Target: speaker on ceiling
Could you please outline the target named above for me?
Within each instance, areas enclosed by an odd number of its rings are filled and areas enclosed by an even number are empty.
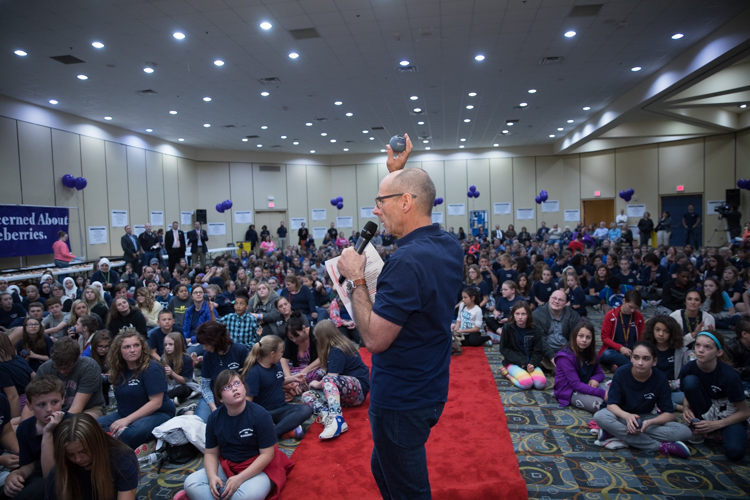
[[[196,209],[195,214],[195,219],[196,221],[201,223],[202,224],[206,224],[207,222],[207,211],[204,209]]]
[[[730,206],[740,207],[741,203],[741,198],[740,189],[736,188],[734,189],[726,189],[725,199],[725,203]]]

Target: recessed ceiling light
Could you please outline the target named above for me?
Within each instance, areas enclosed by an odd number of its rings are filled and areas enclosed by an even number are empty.
[[[461,149],[465,148],[465,146],[463,145],[459,145],[460,150]]]
[[[105,116],[104,119],[108,121],[112,121],[110,120],[114,119],[110,116]]]
[[[565,128],[559,127],[558,126],[557,131],[563,131],[564,129]]]
[[[371,141],[375,139],[374,137],[369,137],[369,141],[370,139]]]
[[[502,134],[509,134],[509,131],[508,130],[504,130],[503,129]]]
[[[537,90],[535,89],[529,89],[527,92],[531,94],[537,93]]]
[[[475,56],[475,60],[480,62],[484,60],[485,60],[485,56],[481,54],[479,54]]]
[[[568,31],[563,35],[568,38],[572,38],[572,37],[576,36],[576,32],[574,31]]]
[[[80,80],[87,80],[88,78],[88,76],[83,74],[80,74],[76,77]]]
[[[339,106],[343,104],[342,101],[336,101],[333,103],[337,106]]]
[[[511,121],[505,123],[507,124],[505,125],[509,126],[513,126],[514,124],[514,122],[509,122]]]
[[[743,104],[739,106],[742,110],[743,109],[747,108],[747,104]]]
[[[155,69],[149,66],[148,66],[143,68],[143,71],[149,74],[154,73]]]
[[[468,123],[472,121],[471,120],[467,118],[467,119],[462,120],[464,121],[464,123]]]
[[[472,105],[467,105],[466,108],[468,110],[474,109],[474,106]]]
[[[418,108],[414,108],[413,111],[416,113],[418,113],[422,111],[422,109],[417,107]]]
[[[569,119],[568,121],[567,119],[567,123],[574,123],[574,120],[573,119]]]
[[[260,127],[262,128],[261,129],[265,130],[268,129],[268,126],[264,125]]]
[[[465,142],[466,140],[466,138],[461,138],[460,140],[461,142]]]
[[[424,125],[425,123],[424,121],[420,121],[419,120],[418,125]]]
[[[185,36],[182,32],[175,32],[174,34],[173,32],[173,37],[178,40],[182,40],[186,37]]]
[[[410,97],[410,100],[418,100],[418,96],[414,95]]]
[[[470,97],[474,97],[477,96],[477,93],[475,92],[472,92],[468,93],[469,98]]]
[[[147,129],[146,128],[146,132],[153,132],[153,129],[149,129],[151,128]]]
[[[178,138],[178,140],[179,142],[183,142],[184,140],[184,138]]]
[[[27,56],[27,52],[24,51],[19,49],[20,50],[15,50],[14,53],[15,54],[22,57]]]
[[[500,144],[496,143],[492,145],[495,147],[499,147],[499,145]]]
[[[671,39],[676,40],[683,38],[685,36],[681,33],[677,33],[673,35],[672,35]]]
[[[309,152],[314,154],[316,151],[314,150],[309,150],[311,151]]]
[[[641,70],[642,68],[640,66],[636,66],[632,68],[631,69],[632,72],[637,72]]]
[[[215,65],[220,67],[224,65],[225,64],[223,60],[216,59],[214,62]]]
[[[518,105],[520,105],[520,107],[524,107],[528,106],[528,103],[524,102],[522,102]]]
[[[292,52],[288,54],[288,57],[292,59],[296,59],[299,58],[299,54],[295,52]]]
[[[330,141],[331,143],[335,143],[338,141],[335,139],[331,139]]]
[[[168,112],[170,113],[168,114],[175,115],[178,113],[176,110],[172,110]]]
[[[425,139],[424,138],[423,143],[427,144],[425,143],[429,143],[429,140]]]
[[[209,102],[213,99],[210,97],[205,97],[202,99],[206,102]]]
[[[265,30],[268,30],[272,28],[272,24],[268,22],[262,22],[260,25],[261,28]]]
[[[261,148],[262,146],[262,144],[256,144],[256,147]]]
[[[205,123],[203,126],[206,128],[210,128],[211,126],[211,124],[209,123]]]
[[[324,137],[328,135],[326,132],[322,132],[320,135]]]
[[[299,145],[299,141],[295,141],[294,140],[293,145]]]
[[[242,142],[247,142],[250,140],[247,138],[242,138]]]
[[[399,64],[404,67],[409,65],[411,63],[407,60],[401,60]]]
[[[554,138],[555,136],[555,134],[550,134],[549,136],[550,138]]]
[[[429,147],[425,147],[425,150],[431,150],[431,148]]]
[[[314,125],[312,124],[314,123],[308,122],[304,124],[309,127]]]
[[[265,91],[264,91],[260,93],[261,96],[266,97],[270,95],[269,92]]]
[[[349,112],[348,113],[347,111],[346,116],[349,117],[353,116],[353,113]]]
[[[287,136],[285,135],[280,136],[281,139],[287,139]]]
[[[362,130],[362,133],[365,134],[369,133],[369,130]]]
[[[92,46],[95,48],[100,49],[104,47],[104,44],[98,41],[96,41],[92,43]]]
[[[49,100],[50,105],[51,104],[56,105],[58,104],[58,101],[53,99],[51,100]]]
[[[348,150],[349,152],[349,148],[343,148],[343,151],[347,152]]]
[[[582,108],[584,111],[587,111],[591,109],[589,106],[586,106]]]

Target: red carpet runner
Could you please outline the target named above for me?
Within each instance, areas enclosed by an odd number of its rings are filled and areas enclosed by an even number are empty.
[[[503,409],[489,364],[482,348],[464,348],[463,355],[452,358],[449,398],[439,423],[433,428],[427,446],[428,467],[433,498],[443,500],[528,499],[526,485],[519,471]],[[322,430],[322,424],[314,424],[291,457],[295,464],[282,493],[284,499],[308,498],[332,500],[361,500],[381,498],[370,471],[370,459],[372,444],[368,413],[369,398],[358,408],[345,408],[343,414],[350,429],[346,433],[330,441],[319,440],[318,435]],[[370,353],[362,348],[361,355],[366,364],[370,365]]]

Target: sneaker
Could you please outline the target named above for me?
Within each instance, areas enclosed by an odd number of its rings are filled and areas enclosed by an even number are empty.
[[[626,448],[628,447],[624,442],[618,439],[614,438],[613,438],[604,443],[604,448],[608,449],[609,450],[614,450]]]
[[[603,429],[600,428],[598,434],[597,441],[604,442],[605,442],[615,437]]]
[[[190,500],[190,499],[187,494],[183,489],[182,491],[178,492],[173,498],[173,500]]]
[[[179,407],[180,405],[179,398],[174,396],[173,401],[176,407]]]
[[[197,404],[195,403],[191,403],[190,405],[183,407],[177,409],[176,415],[179,416],[183,415],[189,412],[193,412],[194,413],[197,408]]]
[[[305,433],[304,429],[301,425],[294,429],[294,437],[296,440],[300,440],[304,437]]]
[[[686,441],[691,444],[696,445],[703,444],[705,440],[705,435],[700,433],[696,434],[695,433]]]
[[[595,420],[591,420],[588,424],[589,429],[589,433],[595,436],[598,436],[600,429],[598,425]]]
[[[338,414],[329,414],[325,420],[325,427],[323,431],[319,436],[320,439],[332,439],[347,431],[348,427],[342,416]]]
[[[188,399],[192,399],[197,396],[201,394],[201,392],[199,391],[193,390],[189,396]]]
[[[690,451],[686,445],[680,441],[674,442],[662,442],[659,448],[659,452],[667,456],[672,456],[680,458],[686,459],[690,457]]]

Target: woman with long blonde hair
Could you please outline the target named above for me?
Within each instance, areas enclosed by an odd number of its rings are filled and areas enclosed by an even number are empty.
[[[156,301],[153,295],[149,289],[145,287],[141,287],[137,289],[135,294],[136,306],[143,315],[147,323],[147,327],[152,328],[158,326],[158,316],[163,308],[160,302]]]
[[[53,414],[52,421],[43,430],[50,438],[54,435],[54,465],[47,478],[45,498],[52,500],[135,500],[139,479],[139,469],[137,459],[131,448],[104,432],[95,419],[86,413],[70,414],[63,420],[65,412],[60,411]]]
[[[174,403],[167,397],[167,382],[164,370],[160,364],[151,357],[150,349],[145,339],[134,328],[125,328],[115,336],[107,356],[110,372],[110,378],[117,403],[117,411],[98,419],[99,423],[105,431],[109,432],[135,450],[138,456],[145,456],[150,452],[144,443],[153,439],[151,434],[153,429],[175,416],[176,409]]]
[[[313,412],[321,419],[325,427],[319,439],[331,439],[348,430],[348,426],[342,416],[342,406],[358,406],[362,404],[369,390],[369,370],[360,357],[357,346],[338,331],[334,323],[330,321],[323,321],[315,327],[314,334],[317,340],[320,365],[327,372],[322,380],[310,382],[310,390],[302,394],[302,401],[313,408]]]
[[[277,435],[279,439],[286,439],[295,438],[299,441],[305,435],[302,425],[312,413],[311,407],[307,405],[290,404],[286,402],[285,397],[284,385],[304,382],[304,375],[299,374],[288,377],[284,377],[280,362],[284,351],[284,341],[276,335],[265,335],[252,348],[246,360],[241,373],[247,387],[247,399],[263,407],[271,416],[274,422]]]
[[[177,405],[186,400],[192,392],[200,387],[194,380],[194,369],[192,359],[187,353],[184,338],[180,332],[171,332],[164,339],[164,353],[161,359],[167,377],[168,385],[168,397]]]

